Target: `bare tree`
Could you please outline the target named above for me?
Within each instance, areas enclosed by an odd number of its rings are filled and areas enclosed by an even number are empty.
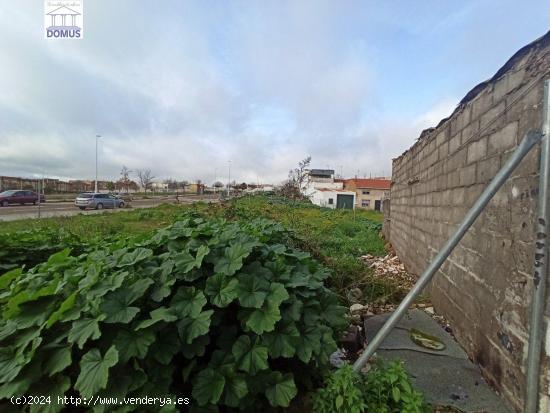
[[[155,177],[152,174],[150,169],[147,169],[143,170],[137,170],[136,173],[138,177],[141,186],[146,194],[147,190],[151,188],[152,182]]]
[[[289,171],[288,178],[281,188],[281,194],[287,197],[296,199],[302,197],[302,191],[307,182],[309,178],[308,169],[311,162],[311,156],[307,156],[307,157],[300,161],[297,167]]]
[[[132,181],[130,180],[129,176],[132,171],[127,168],[127,167],[123,165],[120,173],[121,177],[118,182],[120,185],[125,191],[127,193],[129,192],[129,188],[131,184]]]

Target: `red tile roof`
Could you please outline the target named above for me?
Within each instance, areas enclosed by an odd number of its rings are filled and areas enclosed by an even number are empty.
[[[343,182],[345,187],[352,186],[359,188],[379,189],[386,190],[390,190],[391,180],[383,179],[363,179],[357,178],[355,179],[347,179]]]
[[[324,192],[335,192],[344,193],[355,192],[353,191],[352,191],[344,189],[340,189],[324,188],[317,188],[314,190]]]

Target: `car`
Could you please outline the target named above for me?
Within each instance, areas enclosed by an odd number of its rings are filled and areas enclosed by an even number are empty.
[[[37,193],[33,191],[29,190],[8,190],[0,193],[0,206],[6,207],[10,204],[18,204],[23,205],[28,203],[37,204],[39,197],[41,203],[45,202],[45,196],[42,194],[40,194],[40,198]]]
[[[75,200],[75,206],[82,210],[84,210],[88,208],[93,209],[116,208],[123,208],[125,204],[124,200],[113,195],[102,193],[85,192],[78,195]]]

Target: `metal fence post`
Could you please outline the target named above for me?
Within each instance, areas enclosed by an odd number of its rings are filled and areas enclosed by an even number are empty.
[[[407,310],[421,292],[426,286],[483,210],[525,156],[541,138],[542,133],[538,129],[527,133],[521,142],[505,164],[495,176],[466,215],[461,223],[454,233],[448,240],[397,308],[391,315],[361,355],[355,362],[353,367],[354,371],[360,371],[390,332],[405,314]]]
[[[544,328],[544,315],[546,284],[548,276],[548,248],[547,239],[550,220],[550,208],[548,204],[550,193],[549,183],[550,175],[550,80],[545,80],[544,85],[543,116],[539,180],[539,193],[536,229],[535,258],[533,274],[532,296],[527,365],[527,381],[525,407],[525,413],[536,413],[538,409],[538,398],[540,374],[540,362]]]

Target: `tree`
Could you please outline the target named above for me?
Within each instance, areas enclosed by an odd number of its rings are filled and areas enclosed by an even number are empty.
[[[147,190],[151,188],[152,182],[155,177],[152,174],[150,169],[146,169],[144,170],[138,170],[136,171],[140,184],[146,194]]]
[[[111,181],[110,181],[106,183],[107,190],[111,191],[111,192],[115,190],[115,184]]]
[[[302,191],[306,185],[309,178],[308,169],[311,162],[311,156],[307,156],[307,157],[300,161],[297,167],[289,171],[288,178],[286,182],[281,187],[280,191],[283,196],[295,199],[303,197]]]
[[[124,164],[120,173],[121,177],[118,182],[120,185],[125,191],[127,194],[129,191],[129,187],[131,186],[131,182],[132,182],[129,177],[129,175],[132,171],[127,168]]]

